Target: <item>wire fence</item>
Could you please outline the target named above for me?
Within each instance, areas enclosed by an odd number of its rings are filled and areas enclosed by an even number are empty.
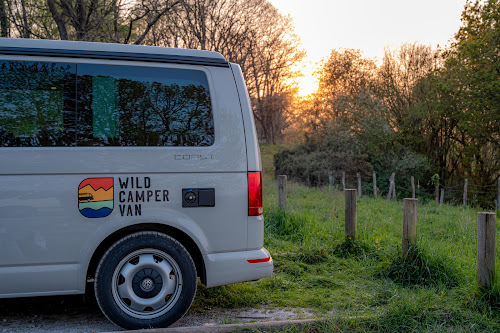
[[[465,178],[462,184],[457,183],[449,185],[416,179],[412,182],[410,177],[398,177],[396,173],[393,180],[383,178],[379,179],[375,173],[370,177],[357,174],[342,172],[328,174],[328,184],[343,190],[347,188],[358,189],[358,195],[387,197],[391,200],[400,200],[404,198],[412,198],[414,193],[416,198],[420,199],[424,202],[435,201],[439,204],[446,203],[456,205],[476,206],[487,209],[493,209],[500,210],[500,179],[497,183],[484,185],[470,183]],[[392,192],[390,196],[388,192]]]

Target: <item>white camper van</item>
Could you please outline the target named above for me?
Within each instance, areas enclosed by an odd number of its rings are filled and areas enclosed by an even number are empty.
[[[260,153],[249,98],[239,65],[227,62],[219,52],[127,45],[43,40],[0,39],[0,298],[77,294],[93,291],[104,314],[115,324],[130,329],[167,326],[182,317],[189,308],[195,295],[198,276],[206,287],[210,287],[270,277],[274,263],[263,245],[262,188]]]

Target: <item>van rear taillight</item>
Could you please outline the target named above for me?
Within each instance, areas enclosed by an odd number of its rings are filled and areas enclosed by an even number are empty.
[[[261,172],[249,172],[248,175],[248,216],[257,216],[261,215],[263,210],[262,199],[262,176]]]

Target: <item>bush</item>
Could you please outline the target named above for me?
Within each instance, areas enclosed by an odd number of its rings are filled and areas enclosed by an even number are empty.
[[[286,149],[275,154],[274,159],[275,173],[285,175],[291,180],[311,186],[321,186],[339,182],[342,172],[346,172],[346,186],[356,186],[356,173],[360,173],[365,180],[370,179],[369,183],[362,181],[367,186],[371,186],[371,174],[374,170],[377,174],[377,184],[381,194],[389,188],[389,179],[392,172],[396,172],[396,184],[398,196],[407,197],[411,195],[410,188],[410,177],[415,176],[415,183],[419,181],[422,189],[433,186],[428,184],[431,174],[429,161],[425,156],[415,152],[402,145],[388,145],[381,137],[380,142],[374,141],[376,138],[364,136],[340,125],[333,125],[317,133],[314,139],[290,149]],[[423,197],[425,190],[418,195]]]
[[[324,132],[323,136],[319,135],[318,142],[308,142],[291,149],[284,150],[276,154],[274,158],[275,174],[285,174],[292,180],[311,186],[320,186],[329,184],[332,177],[338,178],[343,170],[349,176],[353,176],[358,172],[364,175],[368,175],[372,172],[372,167],[368,160],[368,155],[361,153],[361,149],[354,134],[351,130],[335,126]]]
[[[397,173],[395,178],[398,197],[411,197],[410,178],[414,176],[416,186],[419,180],[421,188],[426,188],[430,186],[430,193],[432,193],[432,185],[428,183],[431,177],[430,166],[428,159],[423,155],[417,153],[403,146],[397,146],[383,152],[371,154],[369,159],[374,168],[374,170],[377,174],[377,186],[382,189],[381,194],[389,188],[389,180],[392,173]],[[418,193],[419,198],[425,195],[425,190]]]

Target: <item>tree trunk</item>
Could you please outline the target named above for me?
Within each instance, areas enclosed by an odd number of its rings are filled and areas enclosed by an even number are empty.
[[[25,2],[24,0],[21,0],[22,7],[22,11],[23,19],[22,17],[23,23],[24,28],[23,26],[22,38],[30,38],[31,33],[30,32],[30,28],[28,24]]]
[[[7,19],[6,4],[6,0],[0,0],[0,37],[9,37],[9,27]]]
[[[58,28],[59,33],[61,40],[68,40],[68,34],[65,23],[62,17],[57,10],[55,2],[55,0],[47,0],[48,5],[52,16]]]

